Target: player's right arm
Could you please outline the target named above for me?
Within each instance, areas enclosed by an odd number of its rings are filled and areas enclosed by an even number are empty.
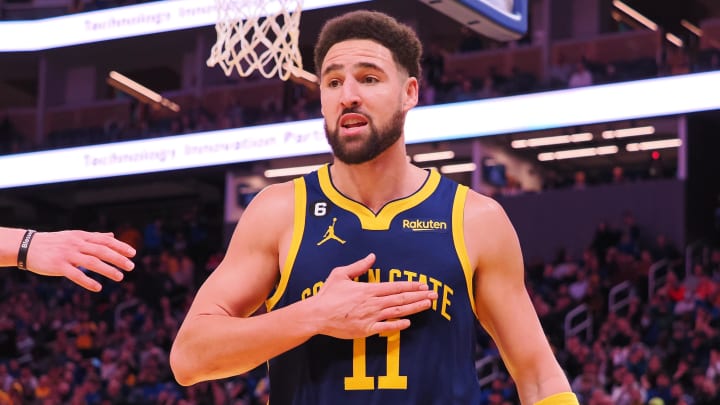
[[[294,190],[292,182],[268,187],[252,201],[238,223],[223,261],[200,288],[176,336],[170,355],[170,365],[177,381],[183,385],[192,385],[198,382],[234,376],[252,369],[272,358],[301,344],[314,335],[320,334],[349,339],[408,328],[410,321],[402,317],[427,309],[437,295],[422,284],[406,282],[382,283],[356,283],[353,278],[367,271],[375,260],[372,254],[354,263],[333,269],[319,293],[314,296],[268,313],[251,316],[269,295],[279,278],[279,270],[291,238],[294,213]]]

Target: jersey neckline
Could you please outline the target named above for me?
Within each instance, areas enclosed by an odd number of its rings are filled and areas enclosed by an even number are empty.
[[[363,229],[372,230],[384,230],[388,229],[393,218],[405,211],[418,205],[430,196],[435,190],[440,182],[441,176],[437,171],[431,170],[422,186],[415,192],[405,197],[394,200],[387,203],[376,213],[366,206],[346,196],[336,189],[331,180],[329,170],[329,165],[327,164],[320,167],[317,172],[320,186],[322,191],[333,203],[339,207],[355,214],[359,219]]]

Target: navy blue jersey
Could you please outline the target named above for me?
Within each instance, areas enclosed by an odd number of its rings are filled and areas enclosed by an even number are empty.
[[[350,264],[373,252],[377,261],[365,276],[358,278],[362,282],[395,281],[422,281],[437,292],[439,297],[430,310],[409,317],[413,325],[402,331],[353,340],[341,339],[320,335],[269,361],[270,405],[379,404],[477,404],[481,400],[474,362],[476,324],[472,291],[472,274],[463,238],[463,210],[468,189],[432,171],[421,188],[410,196],[390,202],[376,214],[363,205],[342,195],[332,184],[327,165],[315,172],[295,180],[295,227],[291,247],[276,290],[266,303],[270,311],[310,297],[318,291],[333,268]]]

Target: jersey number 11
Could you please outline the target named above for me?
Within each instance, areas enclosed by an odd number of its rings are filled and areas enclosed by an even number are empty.
[[[379,334],[387,339],[386,375],[382,376],[378,376],[377,389],[407,389],[407,376],[403,376],[399,375],[400,351],[400,331],[395,332]],[[367,376],[366,363],[366,338],[353,339],[353,359],[352,363],[353,375],[344,379],[345,390],[375,390],[375,378],[371,376]]]

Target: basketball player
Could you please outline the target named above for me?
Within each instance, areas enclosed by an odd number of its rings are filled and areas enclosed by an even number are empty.
[[[268,361],[271,405],[300,404],[478,404],[482,398],[474,364],[476,317],[494,339],[518,389],[522,404],[577,404],[567,380],[552,353],[525,288],[520,247],[512,225],[498,204],[432,171],[423,170],[407,162],[403,131],[405,115],[418,102],[421,45],[414,31],[382,13],[353,12],[326,22],[315,49],[326,134],[334,155],[333,163],[299,179],[268,187],[255,198],[240,219],[224,260],[199,290],[178,333],[169,358],[176,380],[183,385],[238,375]],[[252,316],[264,300],[268,312]]]
[[[124,278],[121,270],[131,271],[135,264],[129,259],[135,255],[135,249],[125,243],[114,238],[111,233],[88,232],[77,230],[70,230],[55,232],[37,232],[21,229],[0,227],[0,267],[17,266],[22,269],[41,275],[52,276],[62,276],[91,291],[98,292],[103,288],[100,283],[86,275],[79,267],[95,272],[115,281],[120,281]]]

